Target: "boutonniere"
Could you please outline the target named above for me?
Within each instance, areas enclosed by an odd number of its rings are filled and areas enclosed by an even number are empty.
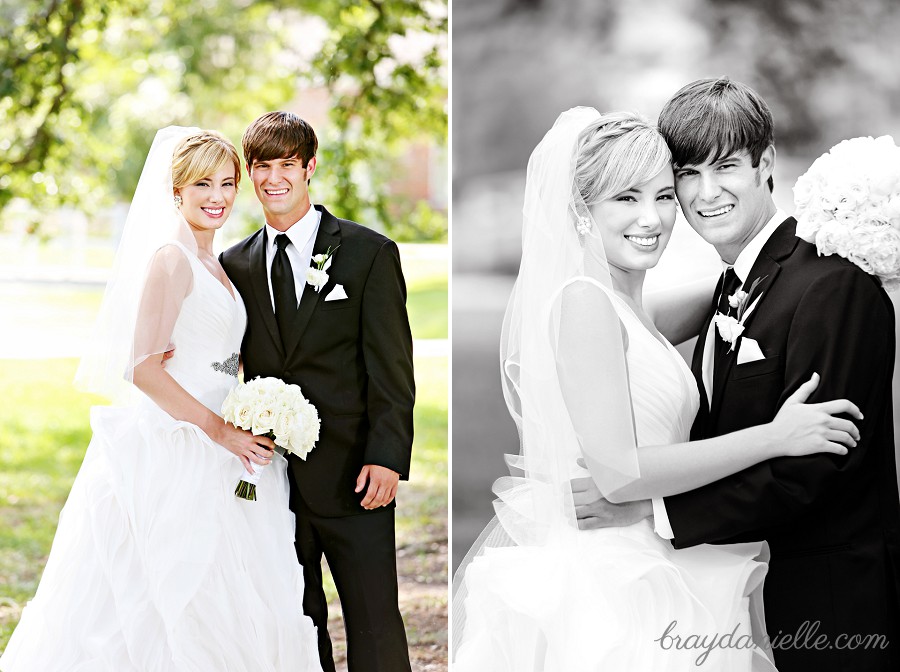
[[[733,351],[737,340],[745,329],[744,322],[749,315],[750,310],[763,294],[758,295],[755,301],[751,302],[752,297],[759,285],[767,276],[754,280],[748,291],[739,290],[727,298],[730,308],[727,315],[717,312],[713,318],[721,338],[732,346],[727,352]],[[735,315],[730,315],[733,308]]]
[[[307,283],[313,287],[317,293],[327,284],[329,277],[327,272],[331,265],[333,256],[340,244],[332,250],[330,246],[325,253],[314,255],[311,260],[312,265],[307,269],[306,278]]]

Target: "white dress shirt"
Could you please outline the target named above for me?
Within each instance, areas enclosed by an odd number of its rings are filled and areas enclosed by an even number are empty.
[[[275,242],[275,237],[283,232],[292,242],[285,250],[290,263],[294,281],[298,305],[306,284],[306,270],[310,267],[313,249],[321,217],[321,213],[311,204],[309,210],[300,220],[289,227],[286,231],[282,232],[266,223],[266,267],[268,288],[273,310],[275,310],[272,288],[271,272],[274,256],[277,249]]]
[[[785,212],[778,209],[773,216],[759,232],[747,244],[740,252],[733,265],[734,270],[742,285],[748,281],[748,276],[763,247],[778,227],[787,217]],[[716,332],[715,323],[711,322],[705,336],[704,355],[702,365],[702,380],[710,405],[712,400],[712,391],[714,340]],[[661,538],[668,539],[675,538],[665,507],[663,498],[654,498],[652,501],[655,531]],[[723,272],[732,265],[723,262]]]

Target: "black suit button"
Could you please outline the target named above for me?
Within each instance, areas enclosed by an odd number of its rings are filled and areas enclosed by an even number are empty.
[[[291,377],[292,373],[288,370],[289,371],[284,371],[282,377],[285,378]]]

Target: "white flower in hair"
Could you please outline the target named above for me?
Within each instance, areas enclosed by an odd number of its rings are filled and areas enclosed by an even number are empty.
[[[592,226],[591,221],[588,217],[583,215],[578,217],[578,220],[576,224],[576,230],[579,235],[583,236],[587,235],[590,231]]]

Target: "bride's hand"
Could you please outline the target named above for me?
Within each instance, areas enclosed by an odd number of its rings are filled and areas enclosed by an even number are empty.
[[[848,400],[844,399],[812,404],[805,403],[817,387],[820,380],[819,374],[814,373],[809,381],[800,386],[785,402],[774,419],[770,424],[779,438],[780,449],[778,455],[789,456],[804,456],[823,452],[846,455],[849,447],[855,447],[860,439],[860,434],[856,425],[850,420],[834,417],[844,413],[862,421],[863,416],[858,407]]]
[[[255,436],[249,431],[240,429],[227,422],[223,422],[213,438],[215,442],[221,445],[238,457],[250,475],[254,473],[251,462],[261,466],[269,465],[273,456],[275,444],[272,440],[264,436]]]

